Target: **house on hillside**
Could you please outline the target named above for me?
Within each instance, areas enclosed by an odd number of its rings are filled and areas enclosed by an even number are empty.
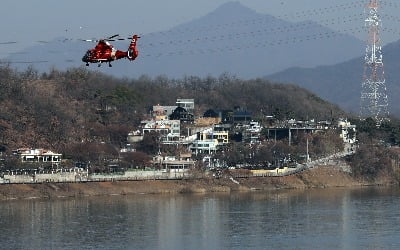
[[[225,145],[229,143],[229,132],[224,130],[216,130],[212,127],[204,130],[200,132],[197,132],[197,136],[195,142],[194,140],[191,146],[190,145],[190,150],[194,153],[196,154],[201,153],[205,153],[210,154],[214,153]]]
[[[350,122],[345,119],[341,119],[338,123],[338,128],[341,129],[340,137],[342,138],[345,143],[347,143],[354,144],[356,141],[356,125],[351,124]]]
[[[189,113],[193,115],[194,115],[194,99],[177,99],[176,104],[178,107],[182,107],[183,108]]]
[[[56,153],[46,149],[37,149],[23,148],[19,148],[21,149],[14,150],[13,153],[18,156],[21,161],[22,162],[26,163],[33,162],[37,162],[48,163],[52,165],[56,165],[58,166],[61,162],[62,158],[62,154]]]
[[[219,111],[220,116],[223,123],[231,123],[238,124],[236,123],[244,124],[249,122],[252,121],[252,113],[248,111],[243,108],[236,106],[238,107],[234,107],[234,110],[223,110]]]
[[[141,131],[139,130],[134,130],[136,131],[132,131],[128,133],[127,140],[130,143],[135,143],[139,142],[143,140],[143,135]]]
[[[150,121],[142,121],[143,126],[142,130],[142,134],[145,134],[152,131],[159,133],[162,135],[167,135],[171,137],[179,137],[180,135],[180,121],[178,120],[152,120]]]
[[[168,156],[158,155],[154,156],[152,162],[154,167],[158,169],[162,169],[168,171],[168,170],[176,172],[184,171],[194,167],[196,162],[191,159],[191,153],[182,153],[178,156],[180,157],[172,156]]]
[[[169,117],[178,106],[165,106],[157,105],[152,107],[152,115],[153,119],[158,120],[168,120],[169,118]]]
[[[146,134],[151,132],[155,132],[159,134],[160,138],[160,140],[163,144],[176,143],[180,141],[181,137],[181,125],[180,120],[151,120],[149,121],[142,121],[142,132],[141,134],[142,136]]]
[[[253,121],[248,124],[243,125],[242,139],[244,142],[252,144],[258,143],[262,142],[260,140],[261,135],[262,127],[259,123],[260,122]]]
[[[169,117],[170,120],[179,120],[183,122],[193,122],[194,120],[194,115],[186,110],[185,108],[181,107],[177,107]]]
[[[251,121],[252,121],[252,113],[246,110],[238,109],[233,112],[233,122],[236,123],[247,123]]]

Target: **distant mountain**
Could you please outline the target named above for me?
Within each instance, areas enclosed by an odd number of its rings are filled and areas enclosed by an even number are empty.
[[[338,33],[311,21],[295,23],[285,21],[269,15],[261,14],[242,5],[238,2],[229,2],[222,5],[207,15],[187,23],[175,27],[167,31],[147,34],[143,34],[138,43],[140,54],[136,62],[120,61],[114,63],[114,67],[110,68],[104,65],[99,70],[117,76],[137,77],[144,74],[151,76],[164,75],[169,77],[180,78],[186,75],[192,75],[202,77],[209,75],[218,76],[224,73],[229,73],[244,78],[252,78],[274,73],[292,67],[299,66],[312,67],[339,63],[361,55],[363,48],[363,42],[351,36]],[[96,45],[76,41],[65,41],[61,38],[49,43],[27,49],[8,58],[11,62],[26,61],[49,61],[35,64],[35,68],[46,71],[52,67],[62,69],[84,65],[81,59],[86,50]],[[123,41],[114,43],[115,47],[125,51],[130,43]],[[90,67],[98,70],[95,64]],[[17,66],[24,67],[24,63]]]
[[[274,81],[292,83],[308,89],[324,99],[337,104],[341,107],[348,111],[358,112],[360,103],[361,85],[363,78],[364,57],[360,57],[342,63],[330,66],[321,66],[313,68],[291,68],[278,73],[269,75],[265,78]],[[383,48],[385,76],[390,108],[389,106],[390,113],[399,116],[400,114],[400,107],[397,103],[397,98],[400,94],[400,40],[388,45]]]

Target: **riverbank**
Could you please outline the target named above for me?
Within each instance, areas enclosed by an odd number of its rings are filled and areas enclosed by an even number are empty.
[[[371,185],[398,185],[395,180],[389,177],[381,178],[377,181],[373,183],[356,180],[348,173],[330,166],[324,166],[304,171],[295,175],[280,177],[262,177],[240,178],[234,179],[229,177],[225,177],[217,179],[213,178],[178,180],[155,180],[133,181],[98,182],[76,183],[52,183],[30,184],[10,184],[0,185],[0,200],[37,199],[53,199],[69,197],[79,197],[109,195],[157,194],[190,193],[225,192],[246,192],[258,190],[296,189],[319,188],[344,187],[353,187]]]

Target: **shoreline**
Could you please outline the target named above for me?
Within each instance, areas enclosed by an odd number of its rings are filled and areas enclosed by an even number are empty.
[[[96,196],[131,195],[138,194],[174,194],[183,193],[242,192],[269,191],[287,189],[304,189],[319,188],[352,187],[375,186],[394,186],[400,184],[392,178],[379,178],[379,180],[373,183],[356,180],[350,176],[350,174],[328,166],[324,166],[305,171],[294,175],[281,177],[261,177],[239,178],[234,179],[230,177],[225,177],[217,179],[213,178],[174,180],[151,180],[129,181],[99,182],[75,183],[51,183],[29,184],[6,184],[0,185],[0,201],[42,199],[52,200],[53,199],[74,198]]]

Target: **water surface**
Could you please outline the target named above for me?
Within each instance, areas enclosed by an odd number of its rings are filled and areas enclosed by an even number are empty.
[[[6,201],[0,202],[0,223],[1,227],[0,242],[3,249],[397,249],[400,245],[400,189],[389,189],[366,188],[362,189],[343,189],[299,190],[224,194],[188,195],[140,195],[95,197],[78,199]]]

